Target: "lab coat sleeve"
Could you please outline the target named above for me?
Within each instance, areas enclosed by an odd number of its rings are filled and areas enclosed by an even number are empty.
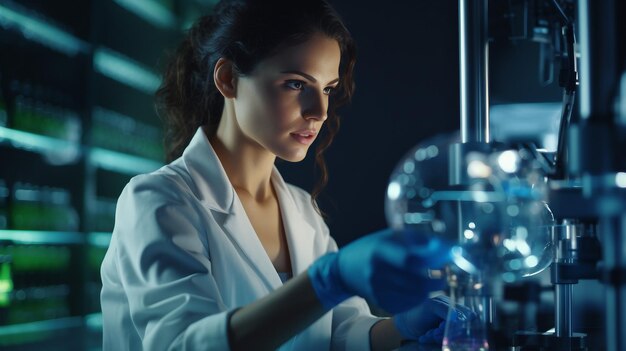
[[[163,176],[137,176],[126,186],[119,199],[113,237],[121,282],[127,294],[131,318],[136,329],[141,337],[144,350],[228,350],[227,325],[227,310],[222,300],[212,273],[209,252],[206,241],[201,238],[206,235],[200,219],[202,211],[196,208],[190,198],[191,194],[174,179]]]
[[[346,350],[344,351],[371,350],[370,339],[370,330],[374,324],[383,319],[373,316],[367,303],[363,298],[356,296],[344,301],[333,309],[333,331],[331,345],[333,351]],[[337,251],[337,246],[334,240],[329,236],[328,252]]]

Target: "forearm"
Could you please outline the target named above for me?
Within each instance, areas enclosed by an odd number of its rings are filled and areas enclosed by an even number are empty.
[[[374,324],[370,330],[370,342],[372,351],[392,350],[400,347],[402,339],[402,337],[395,326],[392,319],[385,319]]]
[[[265,297],[246,306],[233,313],[229,321],[232,350],[271,350],[275,349],[292,337],[303,330],[325,314],[327,310],[323,308],[317,297],[306,272],[293,278],[283,286]]]

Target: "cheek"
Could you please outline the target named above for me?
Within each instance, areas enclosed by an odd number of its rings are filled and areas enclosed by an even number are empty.
[[[238,123],[245,133],[256,130],[263,125],[263,117],[268,114],[270,107],[268,104],[267,98],[262,93],[262,89],[252,84],[242,84],[238,87],[237,98],[235,101],[235,110]]]
[[[298,105],[297,95],[285,91],[280,87],[275,87],[269,85],[260,91],[257,96],[259,101],[257,112],[257,116],[259,123],[258,128],[270,132],[280,132],[291,125],[297,113]]]
[[[235,99],[237,117],[239,125],[244,133],[260,141],[260,139],[270,139],[274,140],[293,128],[299,112],[299,105],[298,96],[296,92],[285,91],[282,86],[277,86],[264,82],[246,82],[238,87],[238,93],[239,99]]]

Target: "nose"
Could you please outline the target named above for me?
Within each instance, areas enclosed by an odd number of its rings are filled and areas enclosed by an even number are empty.
[[[328,103],[328,96],[321,91],[318,91],[314,89],[310,89],[307,94],[303,94],[303,116],[306,120],[311,119],[318,120],[323,122],[327,119]]]

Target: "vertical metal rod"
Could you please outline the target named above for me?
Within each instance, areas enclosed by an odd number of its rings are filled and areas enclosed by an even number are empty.
[[[617,70],[616,29],[615,19],[616,13],[616,8],[614,0],[578,0],[578,29],[580,40],[580,101],[580,115],[583,120],[612,121],[615,91],[619,77]]]
[[[618,123],[622,125],[622,126],[626,126],[626,71],[622,73],[620,83],[620,90],[619,88],[620,93],[619,102],[618,101],[619,110]]]
[[[615,99],[621,72],[618,69],[618,46],[623,42],[623,33],[618,33],[616,22],[618,1],[613,0],[578,0],[578,29],[580,40],[581,71],[580,80],[580,115],[582,119],[608,129],[615,125],[614,114]],[[606,335],[607,351],[621,351],[626,349],[626,285],[623,277],[626,267],[626,216],[620,216],[607,216],[600,219],[599,228],[603,238],[603,264],[605,273],[606,301]],[[614,158],[613,144],[607,142],[601,150],[603,156],[609,160]],[[598,152],[590,145],[583,145],[591,152],[585,152],[583,157],[591,159],[598,157]],[[614,171],[615,164],[607,164],[601,169],[592,169],[596,172]],[[612,189],[601,189],[594,196],[606,196]]]
[[[486,323],[487,326],[491,326],[494,325],[495,319],[495,309],[496,307],[494,303],[493,297],[489,295],[485,295],[484,297],[483,295],[483,303],[485,311],[484,314],[485,319]]]
[[[608,351],[621,351],[626,349],[626,286],[623,281],[622,274],[626,268],[626,242],[624,239],[626,236],[626,215],[615,218],[603,218],[598,226],[603,236],[603,260],[606,270],[616,274],[609,274],[609,280],[606,284],[606,339]]]
[[[557,282],[555,289],[555,334],[559,337],[572,337],[573,333],[572,326],[572,305],[573,285]],[[560,263],[573,263],[575,258],[577,247],[577,228],[574,220],[564,219],[562,222],[562,231],[558,232],[557,241],[558,244],[557,249],[556,261]]]
[[[461,143],[475,142],[490,143],[489,112],[488,79],[488,0],[459,0],[459,46],[460,74],[461,130]]]
[[[572,329],[572,298],[573,286],[570,284],[557,284],[555,290],[556,311],[555,326],[555,332],[558,337],[572,337],[573,334]]]
[[[616,323],[617,345],[620,350],[624,350],[626,347],[626,286],[623,282],[615,287],[618,297],[615,302],[616,304],[615,308],[618,314]],[[622,272],[626,269],[626,224],[626,215],[622,214],[616,221],[617,222],[615,226],[618,239],[616,250],[618,250],[619,260],[617,265]]]

